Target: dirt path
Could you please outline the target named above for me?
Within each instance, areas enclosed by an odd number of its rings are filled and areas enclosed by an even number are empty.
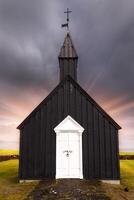
[[[109,200],[111,199],[107,196],[106,195],[104,189],[102,189],[101,184],[100,182],[94,181],[83,180],[75,179],[63,179],[59,180],[45,180],[40,182],[36,187],[28,196],[26,200],[69,200]]]

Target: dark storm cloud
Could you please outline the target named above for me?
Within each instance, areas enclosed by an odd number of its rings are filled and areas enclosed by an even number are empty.
[[[71,14],[71,26],[74,42],[79,55],[79,74],[83,74],[84,79],[79,78],[82,84],[85,84],[87,89],[91,90],[99,90],[102,88],[116,96],[119,93],[123,94],[125,92],[129,97],[128,93],[131,92],[133,85],[133,76],[134,70],[133,66],[134,62],[133,56],[134,42],[134,16],[133,12],[134,4],[132,1],[124,1],[120,0],[114,1],[99,0],[93,1],[69,1],[67,4],[66,1],[40,1],[30,0],[26,1],[8,0],[1,0],[0,3],[0,55],[0,80],[3,81],[20,86],[28,86],[26,85],[45,87],[49,89],[54,86],[58,78],[58,64],[57,59],[58,53],[63,37],[63,33],[60,29],[60,25],[65,19],[63,12],[68,5],[73,11]]]
[[[46,3],[43,1],[36,1],[32,0],[24,1],[10,0],[12,1],[4,0],[0,2],[0,81],[15,85],[24,87],[28,86],[32,87],[37,86],[44,87],[49,89],[54,81],[52,77],[55,72],[57,72],[57,68],[55,68],[57,62],[56,57],[54,45],[58,41],[52,36],[56,35],[53,32],[54,24],[53,10],[56,6],[51,3]]]
[[[0,47],[0,80],[3,81],[7,82],[10,84],[12,84],[20,86],[26,86],[30,85],[30,86],[43,83],[46,84],[46,87],[50,86],[49,85],[48,76],[49,72],[48,71],[48,67],[52,68],[51,59],[47,66],[43,63],[43,56],[39,48],[38,48],[33,44],[22,46],[14,41],[13,44],[11,42],[8,47],[5,45]]]
[[[83,6],[79,8],[79,13],[83,13],[81,18],[81,14],[77,19],[82,23],[79,23],[80,29],[76,35],[77,40],[80,39],[78,44],[80,57],[79,68],[80,74],[84,74],[84,80],[81,79],[82,84],[85,84],[87,89],[89,89],[89,92],[95,93],[102,90],[105,91],[110,98],[119,95],[127,95],[132,101],[134,97],[133,89],[134,81],[133,77],[134,73],[134,60],[133,56],[134,44],[134,12],[133,14],[134,2],[132,1],[90,1],[90,3],[83,3]],[[93,87],[90,87],[94,81]]]
[[[47,1],[43,0],[0,0],[0,119],[1,123],[7,124],[8,115],[12,123],[16,121],[10,117],[18,115],[16,122],[30,112],[34,106],[52,90],[58,82],[59,75],[58,62],[58,53],[63,41],[65,29],[61,29],[61,24],[65,22],[66,17],[64,11],[68,6],[72,11],[70,25],[72,38],[79,56],[78,77],[81,84],[97,101],[106,103],[106,108],[116,114],[116,108],[122,120],[126,121],[126,117],[132,133],[133,111],[134,91],[133,93],[134,77],[134,1],[130,0],[74,0],[51,0]],[[14,133],[16,125],[15,124],[12,129]],[[27,105],[24,104],[26,100]]]

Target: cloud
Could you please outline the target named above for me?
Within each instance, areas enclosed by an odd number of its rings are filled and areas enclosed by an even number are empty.
[[[71,34],[77,51],[79,56],[78,77],[79,82],[101,106],[125,127],[124,131],[134,128],[130,122],[134,115],[133,110],[134,94],[133,90],[134,80],[133,76],[134,72],[134,60],[133,56],[134,42],[134,2],[123,0],[90,0],[92,1],[84,0],[83,1],[77,0],[72,1],[58,0],[42,1],[44,0],[25,0],[21,1],[15,0],[0,0],[0,92],[0,124],[6,124],[15,123],[22,120],[58,83],[59,79],[58,58],[59,51],[63,41],[65,30],[60,28],[61,24],[65,22],[66,18],[64,11],[68,6],[73,11],[70,16],[70,24]],[[128,124],[124,124],[126,120]],[[125,140],[123,144],[125,145]]]

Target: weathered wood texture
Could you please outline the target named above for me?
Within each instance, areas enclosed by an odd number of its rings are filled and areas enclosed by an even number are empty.
[[[28,117],[20,126],[19,129],[21,129],[20,138],[20,162],[19,179],[41,179],[50,177],[54,179],[56,172],[56,135],[53,129],[68,115],[72,117],[79,123],[85,128],[82,138],[83,150],[83,170],[84,178],[89,179],[95,178],[102,179],[120,179],[119,160],[118,137],[118,128],[116,124],[83,90],[78,84],[69,77],[62,81],[59,85]]]
[[[61,81],[68,75],[69,75],[75,80],[77,80],[77,58],[73,58],[72,60],[72,58],[68,59],[68,58],[65,59],[59,58],[60,75],[60,81]]]

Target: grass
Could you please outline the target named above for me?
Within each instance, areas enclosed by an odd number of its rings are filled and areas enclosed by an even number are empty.
[[[19,151],[17,150],[4,150],[0,149],[0,156],[3,155],[1,156],[10,155],[18,155],[19,153]]]
[[[18,155],[19,154],[19,150],[4,150],[0,149],[0,155]],[[120,155],[134,155],[134,152],[120,152]]]
[[[104,184],[105,192],[106,190],[107,194],[111,197],[111,200],[134,200],[134,160],[121,160],[120,163],[121,180],[121,185],[116,185]],[[129,192],[125,192],[124,188],[128,188]]]
[[[8,160],[10,161],[6,161],[0,162],[0,200],[21,200],[25,199],[28,194],[33,190],[37,183],[24,183],[20,184],[17,177],[18,175],[18,160]]]
[[[18,160],[8,160],[10,161],[6,161],[0,162],[0,200],[24,200],[27,196],[35,187],[38,183],[21,183],[23,184],[18,183],[18,177],[17,179],[18,173]],[[126,196],[126,199],[131,200],[133,200],[134,198],[134,160],[122,160],[120,161],[121,173],[121,186],[114,186],[109,184],[105,184],[105,190],[112,196],[112,200],[123,200]],[[124,192],[124,188],[127,187],[129,188],[129,192],[127,193]]]
[[[134,155],[134,152],[120,152],[120,155]]]
[[[134,160],[121,160],[120,164],[121,170],[121,181],[122,185],[127,186],[125,187],[133,188],[134,190]]]

